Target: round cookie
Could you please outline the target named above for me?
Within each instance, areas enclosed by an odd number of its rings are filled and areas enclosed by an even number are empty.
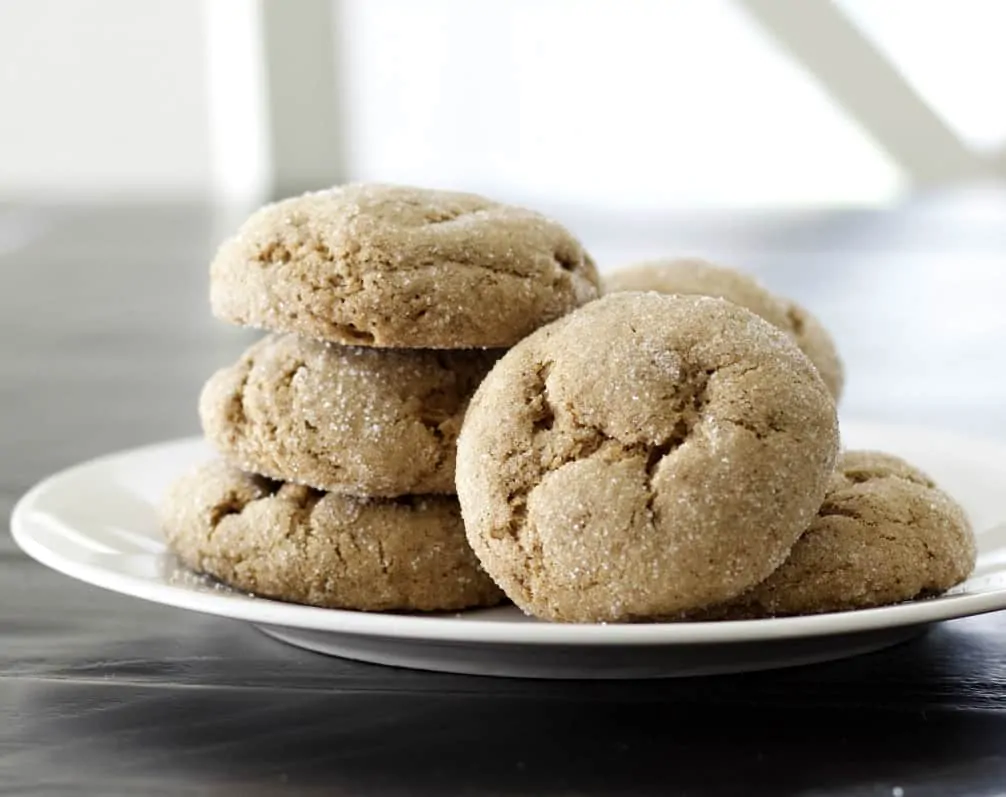
[[[354,345],[411,348],[486,348],[510,346],[533,330],[599,295],[595,265],[576,239],[563,227],[530,210],[500,204],[472,194],[380,184],[351,184],[269,204],[252,215],[234,237],[222,244],[211,266],[211,303],[214,314],[227,321]]]
[[[171,548],[187,566],[240,590],[284,601],[327,607],[374,611],[403,610],[437,611],[497,604],[504,596],[483,571],[466,542],[457,500],[446,497],[416,496],[393,500],[369,499],[326,493],[241,472],[218,460],[189,472],[172,485],[162,506],[162,526]]]
[[[838,451],[836,405],[813,365],[786,335],[742,307],[716,298],[621,292],[595,301],[529,336],[500,359],[472,398],[458,441],[457,488],[469,541],[486,570],[522,610],[543,618],[579,622],[629,621],[661,618],[732,598],[763,580],[781,564],[820,506]]]
[[[977,545],[964,510],[925,474],[895,456],[871,451],[855,451],[842,454],[822,507],[785,562],[769,578],[729,605],[708,612],[710,620],[820,613],[875,607],[942,593],[965,580],[974,569]]]
[[[200,414],[206,437],[228,461],[244,470],[325,490],[362,495],[391,497],[400,495],[455,492],[454,480],[456,439],[470,396],[501,353],[497,350],[382,350],[334,345],[289,334],[268,336],[250,347],[235,365],[221,369],[206,383],[200,398]]]
[[[608,293],[623,291],[654,291],[671,294],[704,295],[722,298],[744,307],[792,336],[800,348],[815,365],[836,401],[841,395],[844,383],[844,370],[832,338],[816,318],[795,302],[771,293],[749,275],[699,259],[680,259],[646,262],[616,271],[603,279],[604,291]]]

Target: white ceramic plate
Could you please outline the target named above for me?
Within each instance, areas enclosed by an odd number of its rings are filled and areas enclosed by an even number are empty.
[[[965,505],[979,535],[980,559],[976,574],[949,596],[876,609],[808,617],[712,623],[579,625],[538,622],[509,607],[444,615],[375,614],[300,606],[249,596],[212,583],[185,570],[167,553],[157,525],[155,507],[170,480],[193,463],[212,455],[199,439],[171,442],[107,456],[58,473],[33,488],[17,505],[12,516],[13,537],[30,556],[62,573],[109,590],[176,607],[249,621],[278,639],[319,652],[378,663],[450,672],[523,677],[582,678],[666,677],[757,670],[828,660],[879,649],[916,635],[932,622],[1006,609],[1006,448],[929,430],[845,422],[841,431],[849,448],[877,448],[900,454],[925,469]]]

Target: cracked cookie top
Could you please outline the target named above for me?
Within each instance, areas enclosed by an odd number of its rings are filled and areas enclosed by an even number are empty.
[[[200,398],[200,414],[206,437],[228,461],[246,470],[335,492],[388,497],[416,493],[454,493],[455,449],[461,422],[472,393],[502,352],[495,350],[382,350],[334,345],[288,334],[268,336],[250,347],[236,364],[219,370],[205,385]]]
[[[790,335],[815,365],[836,401],[841,395],[844,383],[844,369],[831,336],[814,316],[795,302],[772,293],[751,276],[738,271],[693,258],[646,262],[619,269],[603,279],[604,292],[633,291],[655,291],[668,294],[703,295],[722,298],[744,307]]]
[[[942,593],[965,580],[975,567],[976,542],[964,510],[923,472],[896,456],[872,451],[849,451],[841,455],[823,504],[807,531],[794,546],[786,562],[766,580],[730,604],[710,613],[710,620],[831,612],[880,606]]]
[[[350,184],[273,203],[254,213],[233,237],[221,246],[211,266],[211,305],[216,316],[231,322],[360,346],[415,348],[473,348],[509,346],[540,326],[597,297],[598,278],[594,264],[577,240],[562,226],[532,211],[499,203],[471,194],[379,184]]]
[[[243,591],[280,600],[328,607],[367,610],[455,610],[498,603],[504,597],[480,567],[466,541],[456,499],[440,496],[413,496],[396,499],[376,499],[345,496],[247,474],[216,460],[187,472],[171,486],[161,507],[162,525],[171,548],[187,566]]]
[[[728,600],[766,578],[779,565],[820,506],[837,453],[838,433],[835,405],[818,372],[787,335],[750,312],[728,301],[705,297],[620,292],[595,301],[529,336],[499,360],[472,398],[458,441],[457,486],[469,540],[487,571],[522,610],[548,619],[586,622],[654,619]]]

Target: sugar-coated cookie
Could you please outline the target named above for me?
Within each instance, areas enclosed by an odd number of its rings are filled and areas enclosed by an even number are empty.
[[[231,322],[353,345],[410,348],[482,348],[510,346],[537,327],[598,296],[598,277],[593,262],[575,238],[562,226],[533,211],[497,203],[472,194],[380,184],[350,184],[273,203],[254,213],[233,237],[221,246],[211,266],[211,305],[216,316]]]
[[[162,525],[170,546],[185,564],[239,590],[284,601],[326,607],[376,611],[393,610],[455,610],[498,603],[504,596],[483,571],[467,543],[456,498],[441,496],[415,496],[396,499],[367,499],[322,492],[299,485],[277,482],[242,472],[215,460],[186,474],[172,485],[162,506]]]
[[[836,401],[841,395],[844,383],[844,369],[831,336],[814,316],[795,302],[773,294],[752,277],[736,270],[715,265],[704,260],[685,258],[647,262],[621,269],[603,277],[604,292],[631,291],[654,291],[671,294],[704,295],[723,298],[742,306],[791,335],[801,349],[813,361]]]
[[[227,460],[244,470],[329,491],[383,497],[431,493],[454,494],[455,442],[469,398],[501,352],[496,350],[385,350],[329,344],[289,334],[268,336],[250,347],[236,364],[219,370],[206,384],[200,398],[200,413],[206,437]]]
[[[524,339],[499,360],[472,398],[458,441],[457,487],[469,541],[487,571],[515,603],[528,613],[552,620],[583,622],[653,620],[733,598],[769,576],[784,560],[821,505],[838,450],[838,427],[834,401],[814,366],[785,333],[735,303],[707,297],[650,293],[616,293],[591,303]]]
[[[935,484],[928,476],[898,457],[873,451],[843,452],[822,506],[807,531],[794,546],[785,563],[766,580],[728,605],[707,613],[710,618],[730,619],[830,612],[875,607],[942,593],[968,578],[976,563],[976,542],[964,510]]]

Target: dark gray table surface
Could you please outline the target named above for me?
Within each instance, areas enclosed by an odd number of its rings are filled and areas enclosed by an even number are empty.
[[[502,795],[656,794],[979,795],[1006,793],[1006,613],[945,623],[914,642],[844,662],[752,675],[641,683],[545,682],[450,676],[351,663],[287,648],[243,624],[157,606],[84,586],[28,561],[4,534],[0,539],[0,794],[257,794]],[[0,207],[0,500],[6,513],[25,488],[53,471],[101,453],[198,431],[194,400],[205,377],[239,353],[255,335],[211,321],[205,301],[207,259],[229,222],[198,206],[63,208]],[[935,197],[895,210],[789,214],[693,214],[635,221],[569,217],[604,265],[661,252],[705,254],[755,268],[772,285],[806,301],[835,332],[850,367],[846,414],[937,425],[1006,441],[1006,313],[1006,197],[995,192],[978,197]]]

